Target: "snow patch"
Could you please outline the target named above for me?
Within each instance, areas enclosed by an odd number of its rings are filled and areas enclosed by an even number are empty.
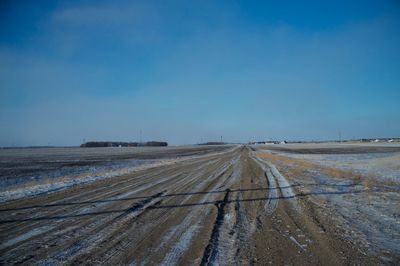
[[[36,228],[28,232],[6,241],[0,244],[0,250],[2,250],[9,247],[14,245],[31,238],[46,232],[47,232],[55,227],[49,226],[42,226],[44,227]]]

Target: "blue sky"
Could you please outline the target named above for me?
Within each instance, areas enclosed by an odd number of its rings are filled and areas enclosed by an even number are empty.
[[[239,142],[266,139],[336,139],[340,130],[343,138],[382,137],[400,136],[400,4],[395,1],[253,1],[0,1],[0,146],[47,145],[78,145],[84,140],[114,140],[131,141],[138,140],[141,129],[145,140],[165,140],[174,145],[219,140],[221,134],[226,141]]]

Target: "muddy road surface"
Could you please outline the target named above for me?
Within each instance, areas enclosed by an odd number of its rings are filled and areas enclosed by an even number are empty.
[[[88,265],[270,265],[372,265],[381,263],[337,231],[335,222],[305,195],[299,195],[295,189],[295,185],[290,183],[271,162],[260,157],[247,146],[238,146],[233,149],[196,156],[169,164],[73,187],[59,192],[1,203],[0,208],[0,263],[6,265]]]

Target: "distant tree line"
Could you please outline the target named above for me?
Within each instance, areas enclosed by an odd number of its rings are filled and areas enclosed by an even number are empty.
[[[159,147],[168,146],[167,142],[154,141],[144,142],[124,142],[104,141],[92,141],[81,144],[80,147],[138,147],[142,146],[151,147]]]

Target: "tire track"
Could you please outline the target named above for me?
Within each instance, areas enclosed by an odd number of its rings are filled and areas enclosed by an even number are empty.
[[[251,157],[261,168],[264,172],[265,177],[266,177],[268,188],[266,197],[266,201],[264,205],[264,209],[267,215],[269,215],[273,214],[276,210],[278,206],[279,199],[278,194],[279,187],[275,178],[275,177],[271,171],[271,169],[266,167],[266,162],[263,161],[256,157],[252,156]]]
[[[239,176],[235,174],[233,169],[240,159],[240,153],[236,150],[230,152],[176,164],[168,166],[164,169],[157,169],[137,174],[133,177],[114,178],[115,182],[99,182],[110,186],[96,187],[92,190],[93,185],[86,186],[83,191],[73,190],[73,194],[61,200],[59,195],[68,195],[65,191],[52,194],[46,199],[47,203],[36,204],[20,212],[20,218],[27,215],[34,223],[10,221],[10,225],[21,224],[26,235],[18,233],[20,237],[15,243],[11,243],[1,255],[6,263],[36,263],[40,265],[67,263],[79,264],[83,262],[115,264],[123,261],[127,262],[137,260],[130,254],[138,254],[135,250],[148,247],[147,234],[165,225],[164,233],[171,232],[172,237],[160,251],[160,256],[165,255],[166,248],[177,247],[181,244],[182,249],[172,250],[172,261],[179,261],[186,252],[186,246],[191,246],[195,235],[202,230],[203,219],[207,216],[212,209],[211,203],[217,197],[224,196],[219,191],[223,188],[229,188]],[[172,223],[177,222],[177,216],[185,218],[190,216],[185,224],[175,232],[170,231]],[[194,208],[178,208],[174,206],[185,205],[199,204]],[[58,204],[70,204],[65,207],[59,208]],[[146,224],[149,218],[153,219],[153,222]],[[55,219],[47,220],[46,215]],[[51,203],[51,198],[57,199]],[[32,235],[28,232],[35,230]],[[48,225],[54,226],[48,229]]]
[[[177,264],[182,255],[188,248],[191,243],[191,240],[194,234],[197,233],[197,229],[200,227],[200,221],[195,222],[191,222],[195,224],[192,226],[185,226],[179,227],[183,229],[187,227],[183,233],[180,229],[180,234],[182,234],[182,238],[178,241],[165,257],[161,265],[173,265]],[[229,187],[240,178],[240,169],[238,169],[238,163],[240,159],[241,155],[240,154],[232,159],[231,159],[228,166],[232,168],[232,172],[227,178],[223,180],[221,184],[215,184],[211,190],[215,190],[218,186],[218,189],[225,187]],[[197,216],[204,217],[209,213],[210,208],[202,208],[198,210],[192,210],[188,217],[184,220],[183,224],[189,224],[189,216],[192,221],[195,213]],[[207,195],[199,202],[201,203],[213,201],[215,197]],[[217,179],[222,178],[224,173],[218,175]],[[229,202],[228,198],[225,203]],[[218,200],[217,204],[221,202]],[[186,237],[190,235],[190,238]],[[212,184],[208,185],[211,186]]]
[[[128,223],[132,219],[136,218],[144,212],[150,207],[155,205],[161,201],[160,197],[166,192],[161,192],[151,196],[136,204],[118,216],[108,223],[102,226],[101,230],[97,231],[96,233],[90,234],[90,236],[83,241],[76,245],[74,245],[53,257],[39,262],[39,265],[47,265],[52,264],[52,265],[68,261],[83,253],[88,251],[99,243],[102,239],[107,237],[114,233],[118,228],[121,224]]]
[[[230,189],[226,189],[226,192],[223,200],[215,204],[218,210],[218,211],[217,215],[209,242],[204,251],[203,257],[200,264],[202,266],[209,265],[213,265],[215,262],[216,258],[218,254],[218,250],[219,238],[221,227],[223,225],[225,213],[225,206],[229,200],[229,197]]]
[[[49,239],[45,241],[46,245],[54,246],[56,244],[51,244],[54,240],[58,241],[60,236],[65,238],[68,231],[74,230],[76,236],[76,226],[87,228],[88,223],[92,229],[96,224],[100,224],[103,222],[99,221],[107,218],[98,219],[98,217],[94,217],[90,219],[85,223],[82,224],[82,222],[79,217],[71,219],[70,217],[67,221],[62,221],[69,216],[77,215],[86,213],[85,208],[78,208],[80,209],[75,209],[71,212],[57,218],[63,219],[58,221],[50,221],[46,222],[52,226],[47,225],[39,227],[44,229],[42,230],[38,230],[36,225],[43,225],[43,221],[40,221],[41,219],[30,226],[32,232],[31,234],[29,230],[25,235],[30,237],[25,237],[17,238],[18,242],[27,242],[28,245],[31,237],[38,236],[35,238],[43,238],[43,236],[46,238],[53,235],[53,240]],[[158,181],[154,184],[153,179],[137,180],[139,178],[135,178],[135,182],[134,184],[120,188],[116,190],[111,190],[104,194],[96,192],[97,197],[93,198],[88,201],[87,198],[88,203],[92,202],[110,195],[115,195],[116,193],[121,196],[114,196],[111,200],[118,200],[119,197],[128,196],[158,184],[164,183],[167,184],[177,176],[173,175]],[[175,165],[175,169],[170,173],[177,172],[180,176],[182,172],[181,167]],[[201,162],[197,169],[201,169],[203,161],[209,162],[205,159],[199,161]],[[153,175],[155,179],[156,177],[162,172],[158,170]],[[143,188],[132,191],[130,189],[138,186]],[[219,161],[220,157],[216,159],[212,159],[211,162]],[[194,162],[189,164],[191,165],[199,164],[199,162]],[[17,242],[10,241],[11,244],[16,244]],[[21,243],[19,243],[18,249],[21,249]],[[59,228],[64,228],[67,227],[67,228],[60,231]],[[59,213],[64,210],[60,210],[55,213]],[[106,214],[108,210],[104,210],[104,214]],[[67,239],[73,238],[73,236],[69,236]],[[117,185],[122,185],[118,181]],[[79,205],[75,207],[81,207],[80,203]],[[29,246],[23,249],[29,249]],[[108,220],[104,220],[105,224]],[[76,225],[74,225],[74,221],[76,221]],[[86,214],[91,215],[91,212]],[[129,195],[125,194],[122,193],[128,193]],[[103,190],[107,188],[101,188]],[[55,222],[56,226],[53,226]],[[96,206],[97,208],[101,206]],[[114,187],[114,185],[110,187]],[[105,203],[103,202],[101,205]]]
[[[132,230],[126,231],[122,234],[112,236],[112,239],[104,239],[109,247],[105,252],[103,248],[97,252],[101,256],[96,259],[96,263],[102,263],[107,262],[113,258],[120,257],[123,252],[133,243],[136,243],[136,247],[129,247],[132,252],[140,247],[152,234],[147,234],[143,239],[138,238],[138,232],[133,233],[136,235],[134,238],[128,237],[133,229]],[[184,186],[178,183],[172,183],[173,187],[168,187],[169,193],[165,196],[174,195],[174,190],[177,191],[184,189],[187,185],[189,191],[199,191],[205,185],[214,179],[216,180],[227,171],[228,166],[224,162],[220,167],[213,171],[213,174],[209,175],[205,180],[200,178],[206,174],[204,173],[200,173],[189,179],[182,179],[186,182]],[[156,205],[154,210],[158,210],[160,214],[154,217],[157,214],[152,211],[153,219],[157,223],[141,224],[140,232],[152,232],[154,227],[159,227],[171,217],[174,217],[175,213],[162,208],[160,210],[161,205]],[[186,198],[179,203],[183,204],[191,199],[192,195],[181,194]],[[168,205],[170,201],[177,201],[173,197],[169,197],[163,201],[163,205]],[[192,188],[194,184],[196,188]]]

